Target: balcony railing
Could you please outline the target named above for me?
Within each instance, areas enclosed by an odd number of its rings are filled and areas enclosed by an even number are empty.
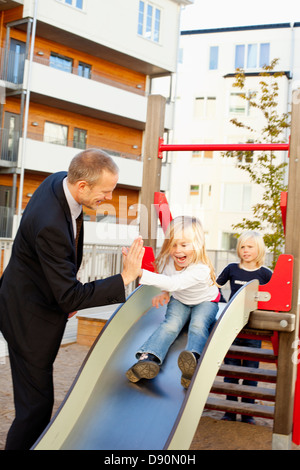
[[[68,140],[55,138],[55,139],[49,136],[35,133],[29,131],[27,134],[27,138],[41,142],[50,143],[66,147],[70,147],[75,148],[79,151],[91,148],[98,148],[104,151],[113,157],[120,157],[140,161],[142,160],[142,156],[129,153],[130,152],[119,152],[115,150],[102,147],[95,145],[90,145],[85,143],[79,142],[72,140]]]
[[[0,48],[0,79],[15,84],[22,84],[23,80],[25,57],[24,53],[17,53],[13,51],[6,51],[5,48]],[[92,68],[88,76],[82,73],[82,67],[76,67],[71,66],[67,68],[56,63],[55,62],[55,67],[59,70],[81,76],[83,78],[103,83],[134,93],[145,96],[144,83],[133,85],[125,84],[99,73],[93,71]],[[40,64],[54,67],[50,63],[50,59],[39,55],[34,55],[33,61]]]
[[[15,131],[13,131],[6,129],[0,129],[0,166],[7,166],[7,163],[12,164],[11,166],[15,166],[18,158],[18,149],[20,133]],[[3,164],[6,163],[6,165]]]
[[[7,52],[4,48],[0,48],[0,79],[6,81],[15,85],[21,85],[23,82],[24,71],[25,57],[25,53],[17,53],[13,51],[9,51]]]
[[[143,89],[144,84],[131,85],[125,84],[111,78],[106,77],[102,74],[95,72],[91,69],[90,73],[88,75],[82,74],[82,67],[77,67],[69,66],[71,67],[60,66],[56,64],[55,67],[50,64],[50,56],[48,59],[42,56],[36,55],[33,57],[33,61],[40,64],[53,67],[64,72],[71,73],[75,75],[81,76],[83,78],[99,82],[134,93],[144,96],[147,94]]]
[[[122,269],[122,247],[117,245],[93,244],[85,244],[83,258],[80,270],[78,274],[79,280],[84,283],[104,278],[120,273]],[[214,266],[216,273],[219,274],[227,264],[238,261],[235,251],[217,250],[207,250],[209,256]],[[0,277],[9,260],[12,248],[13,240],[4,239],[0,239]],[[132,283],[128,288],[127,295],[133,290],[135,283]],[[228,297],[229,287],[222,290],[226,298]]]

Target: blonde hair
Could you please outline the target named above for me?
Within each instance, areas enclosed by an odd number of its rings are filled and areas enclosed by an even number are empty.
[[[202,263],[207,265],[210,270],[210,276],[213,283],[216,284],[216,278],[215,271],[211,262],[206,253],[205,242],[205,234],[200,220],[194,217],[186,216],[180,216],[173,219],[166,230],[165,237],[161,250],[156,260],[156,266],[159,272],[162,272],[167,263],[174,241],[174,240],[183,238],[185,236],[191,239],[193,244],[194,252],[192,259],[192,264]]]
[[[243,232],[238,239],[236,250],[237,254],[240,259],[240,249],[243,243],[252,238],[254,242],[257,250],[257,256],[255,260],[257,268],[258,267],[260,267],[264,264],[265,260],[266,250],[265,244],[262,235],[257,232],[251,230],[244,232]]]

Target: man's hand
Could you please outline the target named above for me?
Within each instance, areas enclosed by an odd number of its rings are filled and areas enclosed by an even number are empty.
[[[124,286],[129,284],[142,274],[141,265],[145,250],[143,246],[143,242],[142,237],[138,237],[132,244],[130,248],[122,248],[123,260],[123,270],[121,274],[123,278]]]

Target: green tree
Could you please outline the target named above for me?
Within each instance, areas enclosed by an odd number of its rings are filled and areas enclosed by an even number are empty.
[[[243,218],[241,222],[232,227],[238,232],[245,230],[256,230],[264,232],[264,240],[268,249],[272,254],[272,266],[273,268],[280,253],[282,253],[284,244],[284,234],[280,206],[281,192],[286,191],[287,187],[284,183],[287,164],[272,151],[262,151],[261,153],[243,152],[227,152],[223,156],[235,158],[237,163],[237,167],[248,173],[251,181],[263,188],[262,201],[252,207],[253,217],[249,219]],[[278,105],[279,77],[283,76],[285,72],[273,72],[279,60],[275,58],[269,66],[265,66],[260,74],[261,78],[259,83],[260,91],[256,93],[246,93],[246,77],[243,70],[237,69],[233,86],[239,89],[240,96],[247,101],[249,106],[257,109],[262,113],[264,120],[263,128],[257,130],[235,118],[230,121],[239,128],[243,128],[250,134],[247,142],[258,143],[284,143],[286,138],[285,131],[290,125],[289,121],[290,113],[278,114]]]

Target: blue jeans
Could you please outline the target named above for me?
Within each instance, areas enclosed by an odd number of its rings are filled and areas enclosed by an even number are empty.
[[[197,353],[200,355],[210,334],[210,330],[215,321],[215,318],[218,311],[218,304],[214,302],[206,301],[196,305],[186,305],[171,297],[167,307],[165,319],[137,352],[136,356],[138,359],[141,353],[146,352],[153,354],[158,357],[160,364],[164,361],[166,355],[170,347],[177,337],[186,323],[190,320],[188,331],[188,338],[186,350]]]

